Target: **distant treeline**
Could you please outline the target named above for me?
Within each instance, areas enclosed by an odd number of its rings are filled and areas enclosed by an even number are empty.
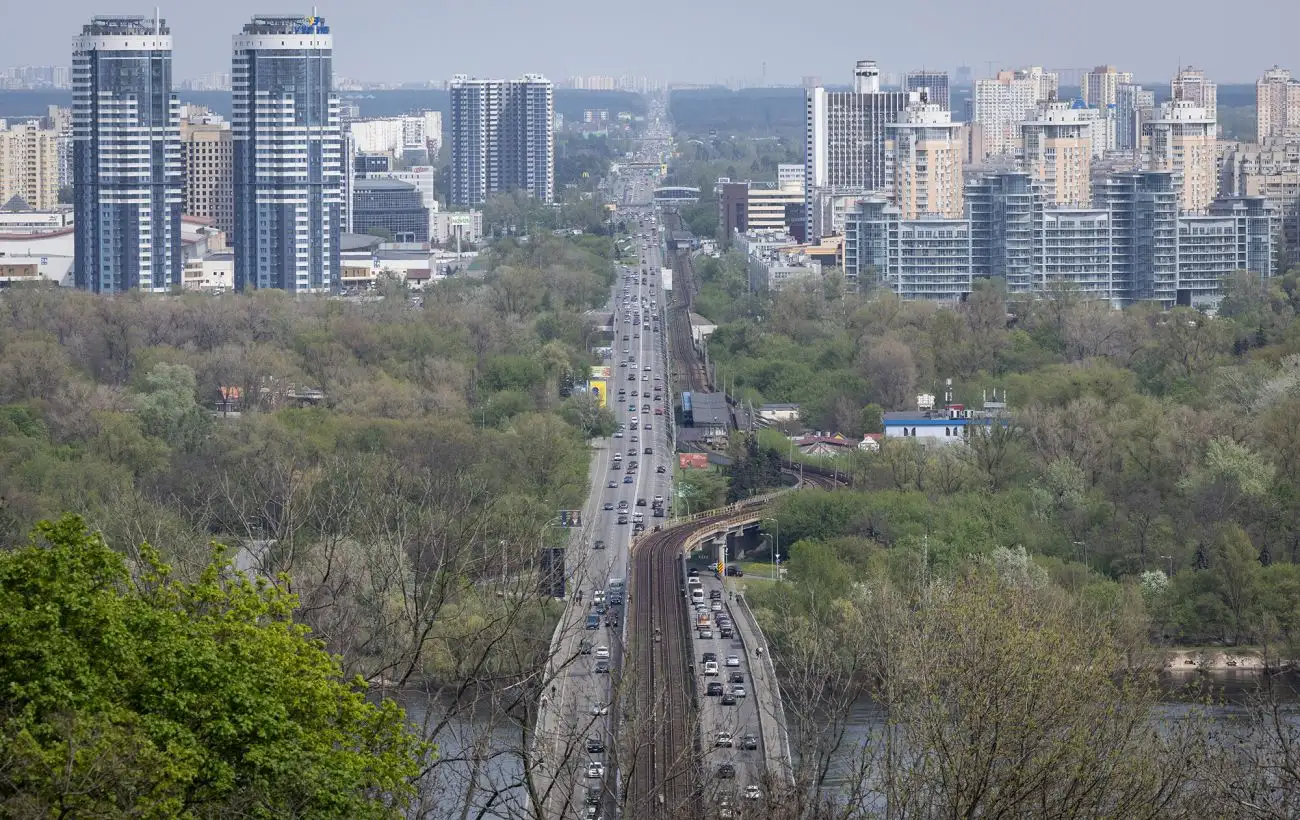
[[[341,99],[358,103],[363,117],[395,116],[418,110],[437,110],[446,113],[449,109],[449,93],[444,90],[384,90],[340,93]],[[580,118],[585,109],[606,109],[612,112],[623,111],[645,114],[645,100],[640,95],[628,92],[557,89],[555,95],[555,111],[568,119]],[[38,91],[0,91],[0,119],[44,116],[50,105],[72,106],[72,91],[42,90]],[[231,109],[231,93],[218,91],[177,91],[182,103],[202,105],[229,119]]]

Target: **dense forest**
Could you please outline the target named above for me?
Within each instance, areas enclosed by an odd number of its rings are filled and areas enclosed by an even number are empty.
[[[1072,584],[1136,582],[1146,577],[1153,638],[1161,641],[1284,644],[1300,650],[1300,437],[1294,420],[1300,416],[1300,277],[1294,274],[1264,283],[1244,274],[1227,283],[1227,295],[1217,317],[1185,309],[1163,312],[1140,305],[1120,312],[1062,293],[1050,300],[1010,300],[994,286],[982,287],[965,303],[951,309],[897,301],[889,293],[853,294],[832,278],[770,296],[747,293],[741,261],[734,255],[697,261],[698,310],[721,324],[708,343],[718,382],[727,381],[741,401],[798,403],[805,426],[855,437],[880,430],[881,412],[914,409],[918,392],[943,396],[950,378],[953,400],[978,409],[993,390],[1007,398],[1014,420],[958,450],[890,440],[880,453],[857,453],[840,466],[854,475],[856,493],[822,500],[814,511],[794,512],[805,501],[791,500],[786,540],[829,545],[845,569],[913,572],[923,538],[928,544],[926,570],[952,570],[965,556],[1021,546],[1045,560],[1058,580]]]

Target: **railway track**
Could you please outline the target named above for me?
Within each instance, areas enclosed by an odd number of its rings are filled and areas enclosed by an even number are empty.
[[[625,753],[632,764],[628,777],[624,816],[662,820],[699,817],[701,808],[701,753],[697,746],[697,696],[689,663],[690,627],[683,601],[683,567],[681,562],[685,543],[698,528],[727,517],[724,513],[651,534],[637,542],[633,550],[631,581],[632,602],[629,632],[636,669],[630,670],[635,681],[633,703],[623,710],[631,749]]]

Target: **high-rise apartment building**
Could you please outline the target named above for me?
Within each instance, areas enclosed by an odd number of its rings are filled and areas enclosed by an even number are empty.
[[[1176,101],[1186,101],[1197,107],[1202,108],[1211,119],[1217,119],[1217,85],[1208,79],[1203,71],[1189,66],[1180,70],[1171,82],[1171,100]]]
[[[1134,84],[1122,84],[1117,87],[1115,113],[1115,147],[1119,150],[1136,152],[1141,149],[1142,126],[1150,120],[1155,106],[1155,92]]]
[[[212,219],[217,229],[230,236],[234,229],[234,189],[233,180],[234,154],[232,134],[229,124],[224,122],[197,123],[186,121],[181,126],[183,169],[183,214]]]
[[[333,91],[332,35],[324,17],[257,15],[234,37],[232,62],[235,285],[237,289],[280,289],[296,293],[329,293],[338,287],[343,179],[343,144],[338,115],[339,102]]]
[[[19,196],[31,209],[42,210],[53,209],[58,202],[59,184],[59,153],[58,132],[42,128],[38,121],[16,124],[0,132],[0,208]]]
[[[904,84],[904,91],[922,94],[925,102],[937,105],[944,111],[951,111],[950,82],[948,73],[944,71],[919,70],[906,73]]]
[[[1121,85],[1133,83],[1132,72],[1119,72],[1114,65],[1104,65],[1095,67],[1091,72],[1084,74],[1081,80],[1081,96],[1089,107],[1104,109],[1116,104],[1117,89]]]
[[[520,188],[540,201],[551,202],[554,197],[554,92],[552,83],[541,75],[531,74],[514,81],[472,79],[464,75],[456,75],[449,84],[450,98],[449,130],[451,145],[451,190],[448,197],[450,204],[466,207],[480,205],[490,196]]]
[[[960,219],[964,212],[962,193],[962,158],[965,152],[961,124],[951,122],[951,113],[932,103],[909,105],[899,122],[886,125],[887,138],[886,148],[889,190],[902,218],[912,220],[928,217]]]
[[[830,91],[820,86],[806,91],[805,196],[806,223],[811,236],[815,237],[827,229],[822,220],[812,216],[819,209],[814,202],[820,197],[872,191],[884,191],[886,187],[886,154],[887,126],[900,120],[907,104],[920,101],[918,96],[901,91],[881,91],[879,70],[874,61],[862,60],[855,65],[853,91]]]
[[[1144,148],[1151,170],[1173,172],[1179,191],[1179,207],[1187,212],[1203,213],[1218,194],[1218,160],[1215,121],[1202,109],[1186,101],[1170,101],[1161,106],[1156,116],[1144,126]]]
[[[1059,89],[1059,79],[1055,73],[1043,71],[1041,67],[1034,66],[1025,69],[1000,71],[995,78],[978,80],[975,85],[972,106],[974,123],[979,126],[982,149],[976,161],[992,156],[1013,153],[1019,145],[1019,125],[1043,102],[1056,99]]]
[[[1033,182],[1041,191],[1045,202],[1050,207],[1085,208],[1091,204],[1091,171],[1093,122],[1082,116],[1083,111],[1065,102],[1049,102],[1042,106],[1035,117],[1020,123],[1024,167]]]
[[[1281,137],[1300,133],[1300,85],[1289,70],[1274,65],[1257,82],[1256,90],[1257,100],[1257,143],[1263,143],[1268,137]]]
[[[165,21],[155,16],[98,16],[85,25],[73,45],[73,122],[74,138],[75,285],[100,294],[139,290],[164,293],[182,284],[181,231],[181,155],[179,133],[179,101],[172,91],[172,37]]]

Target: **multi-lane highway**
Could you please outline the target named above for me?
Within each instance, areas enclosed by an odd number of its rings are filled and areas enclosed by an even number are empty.
[[[569,607],[553,648],[557,666],[537,734],[551,760],[546,780],[555,782],[544,799],[546,817],[615,817],[619,783],[614,757],[619,687],[622,677],[626,622],[624,615],[630,543],[635,532],[663,522],[671,496],[672,456],[669,439],[673,403],[668,377],[662,317],[661,247],[658,224],[650,204],[654,180],[649,172],[634,172],[615,183],[620,219],[629,226],[637,263],[620,266],[608,307],[615,331],[610,353],[607,399],[620,428],[613,436],[598,443],[592,489],[580,555],[570,555]]]

